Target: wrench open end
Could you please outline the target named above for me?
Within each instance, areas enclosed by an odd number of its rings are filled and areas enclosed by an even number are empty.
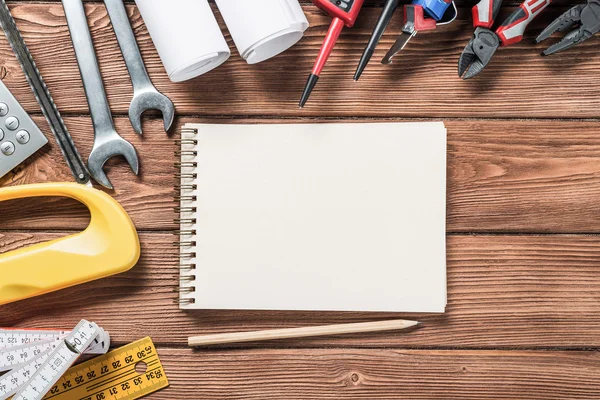
[[[132,144],[122,138],[115,132],[110,134],[108,139],[95,144],[90,154],[88,161],[88,169],[93,179],[101,185],[109,189],[113,189],[113,186],[103,170],[104,165],[110,158],[121,155],[126,159],[134,173],[137,175],[139,174],[139,162],[136,150]]]
[[[169,130],[174,120],[175,112],[175,107],[171,100],[166,96],[156,90],[152,90],[138,94],[135,93],[129,108],[129,119],[136,133],[142,135],[142,114],[148,110],[157,110],[161,111],[163,118],[165,131]]]

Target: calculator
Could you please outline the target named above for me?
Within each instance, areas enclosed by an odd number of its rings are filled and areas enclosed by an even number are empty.
[[[39,150],[48,143],[47,139],[35,123],[23,108],[4,83],[0,79],[0,177],[4,176]]]

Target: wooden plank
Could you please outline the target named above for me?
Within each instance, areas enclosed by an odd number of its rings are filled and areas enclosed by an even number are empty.
[[[174,244],[175,236],[167,234],[142,233],[142,261],[130,272],[97,282],[75,287],[33,299],[0,307],[0,326],[41,327],[71,327],[82,318],[96,321],[110,332],[116,345],[150,334],[156,342],[165,345],[186,345],[188,336],[276,328],[311,326],[350,322],[364,322],[395,318],[414,319],[423,322],[419,328],[408,331],[295,340],[274,341],[260,347],[321,347],[325,346],[451,348],[595,348],[600,346],[600,278],[598,271],[600,260],[600,236],[450,236],[448,242],[448,305],[446,314],[306,312],[198,311],[181,312],[176,304],[178,283],[177,248]],[[7,251],[55,237],[61,234],[11,232],[0,236],[0,250]],[[83,304],[73,307],[73,299],[84,300]],[[243,344],[236,347],[256,346],[251,344]]]
[[[172,138],[168,137],[162,126],[162,121],[145,119],[143,136],[136,135],[127,118],[119,118],[115,120],[116,129],[127,140],[131,141],[137,149],[140,160],[140,175],[136,176],[125,161],[119,157],[111,159],[105,166],[105,170],[115,187],[115,191],[107,191],[112,195],[124,206],[139,229],[174,229],[174,175],[176,171],[174,164],[174,146]],[[3,203],[3,230],[18,227],[26,229],[81,229],[87,225],[89,218],[87,210],[77,202],[64,199],[51,199],[47,201],[36,199],[26,199]],[[75,181],[43,117],[34,117],[36,121],[48,135],[51,143],[24,164],[0,180],[0,186],[47,182]],[[93,142],[93,133],[90,117],[71,117],[66,119],[66,123],[84,160],[89,156]],[[19,210],[28,209],[25,213]]]
[[[453,232],[600,232],[600,168],[600,138],[597,133],[600,126],[598,122],[525,121],[513,120],[507,121],[450,120],[445,122],[448,128],[448,231]],[[117,159],[109,161],[107,171],[116,188],[113,196],[125,206],[139,230],[175,230],[173,207],[174,175],[173,139],[164,133],[161,120],[145,118],[145,134],[142,138],[135,134],[126,118],[117,118],[117,130],[137,147],[142,165],[140,179],[134,176],[125,162]],[[32,199],[3,203],[2,229],[82,229],[87,223],[87,212],[75,203],[64,200],[47,202]],[[73,180],[58,148],[52,139],[51,147],[45,150],[28,165],[19,168],[16,173],[0,180],[0,185]],[[93,134],[89,117],[69,117],[66,121],[85,160],[91,148]],[[177,125],[192,121],[220,123],[271,123],[318,122],[304,119],[226,119],[185,118],[175,121]],[[48,132],[44,119],[37,116],[36,121]],[[365,120],[340,120],[350,122],[365,122]]]
[[[153,399],[315,399],[527,399],[586,399],[597,398],[600,392],[598,381],[600,355],[596,352],[460,351],[445,351],[326,349],[304,350],[297,349],[193,352],[187,349],[171,349],[159,348],[158,352],[171,385],[167,388],[152,395]]]
[[[417,35],[392,66],[384,66],[377,63],[399,34],[402,23],[402,13],[397,13],[375,54],[374,60],[359,82],[353,82],[352,75],[379,12],[378,8],[365,8],[355,27],[344,32],[307,107],[298,110],[297,102],[330,20],[313,6],[305,5],[305,10],[312,26],[300,43],[281,55],[261,64],[248,66],[234,50],[229,62],[206,75],[185,83],[173,84],[168,80],[139,15],[130,5],[131,19],[150,73],[158,88],[171,97],[180,113],[189,115],[356,116],[430,117],[439,118],[460,117],[549,118],[598,118],[600,114],[600,83],[595,77],[600,58],[597,39],[586,41],[574,50],[543,59],[539,55],[543,45],[532,45],[532,38],[564,9],[551,9],[532,24],[524,41],[506,49],[500,49],[484,73],[476,79],[465,83],[457,77],[456,67],[458,56],[472,35],[471,16],[468,8],[461,8],[460,19],[455,23],[432,32]],[[88,111],[62,8],[59,3],[38,3],[18,2],[12,9],[25,38],[62,112],[80,114]],[[125,114],[131,98],[131,86],[104,7],[99,3],[89,3],[87,10],[111,105],[115,113]],[[37,112],[38,108],[6,40],[0,43],[0,58],[9,71],[5,81],[30,112]],[[501,17],[513,10],[512,6],[503,10]]]

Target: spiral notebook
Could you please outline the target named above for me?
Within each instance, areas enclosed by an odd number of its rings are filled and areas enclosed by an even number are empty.
[[[182,129],[180,156],[180,201],[181,247],[180,306],[185,309],[312,310],[412,312],[444,312],[446,304],[446,131],[442,123],[383,123],[379,124],[299,124],[279,125],[187,124]]]

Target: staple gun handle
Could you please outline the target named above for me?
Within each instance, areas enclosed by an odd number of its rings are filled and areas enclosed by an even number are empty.
[[[131,220],[119,203],[106,193],[83,185],[72,183],[49,183],[18,186],[0,189],[0,201],[33,197],[69,197],[82,203],[89,209],[91,217],[89,226],[83,231],[76,234],[8,252],[0,255],[0,305],[50,292],[127,271],[137,263],[140,255],[140,245],[136,230]]]

